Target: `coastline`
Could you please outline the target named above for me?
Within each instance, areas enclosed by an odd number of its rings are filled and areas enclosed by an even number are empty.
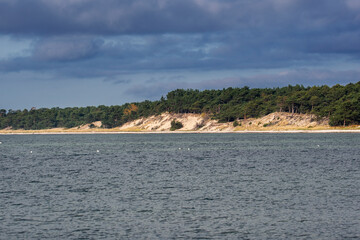
[[[180,131],[182,130],[174,131],[57,131],[35,130],[27,130],[17,131],[19,130],[11,131],[0,131],[0,135],[67,135],[67,134],[71,135],[76,134],[76,135],[99,134],[217,134],[221,133],[226,134],[232,133],[233,134],[242,134],[251,133],[255,134],[260,133],[360,133],[360,130],[354,129],[329,129],[325,130],[252,130],[230,131]]]
[[[137,119],[126,123],[121,126],[113,128],[103,128],[100,121],[71,128],[55,128],[35,130],[15,129],[8,128],[0,130],[0,135],[28,135],[35,134],[39,135],[46,134],[134,134],[184,134],[193,133],[198,134],[202,133],[206,134],[217,133],[236,133],[240,134],[245,133],[360,133],[360,125],[338,126],[330,126],[327,118],[317,120],[313,115],[301,114],[295,114],[280,112],[276,112],[259,118],[253,118],[238,120],[236,125],[232,122],[219,123],[217,120],[212,119],[208,116],[204,116],[199,114],[182,114],[164,113],[160,115]],[[171,132],[171,123],[176,120],[182,124],[182,128]]]

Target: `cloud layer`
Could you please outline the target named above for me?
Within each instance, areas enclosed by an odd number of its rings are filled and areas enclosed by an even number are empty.
[[[261,0],[257,1],[247,0],[158,0],[108,0],[104,1],[88,0],[55,0],[51,1],[41,0],[0,0],[0,32],[7,34],[38,34],[42,35],[65,34],[93,34],[100,35],[174,33],[182,33],[207,32],[229,30],[263,29],[269,31],[287,32],[291,31],[296,32],[323,32],[331,29],[340,31],[347,30],[356,30],[359,26],[359,5],[357,0],[347,0],[343,1],[333,0]]]
[[[180,84],[173,78],[180,72],[202,73],[200,88],[213,87],[211,72],[219,73],[233,71],[238,73],[217,78],[218,88],[236,83],[228,79],[238,79],[257,69],[268,74],[248,76],[246,82],[262,82],[257,76],[265,77],[274,76],[284,82],[312,84],[318,84],[316,74],[320,72],[341,72],[348,81],[360,81],[358,74],[347,74],[360,68],[360,4],[358,0],[257,0],[108,0],[104,1],[88,0],[26,0],[0,0],[0,35],[15,41],[21,40],[29,44],[25,54],[16,51],[16,44],[12,44],[7,52],[16,53],[8,57],[0,58],[0,75],[25,71],[48,76],[49,81],[65,79],[92,79],[99,78],[119,84],[130,90],[126,93],[138,95],[134,89],[149,85],[146,79],[152,79],[155,88],[160,79],[140,77],[144,73],[155,76],[159,73],[168,73],[167,87],[157,87],[157,89],[171,90]],[[195,86],[200,80],[188,76],[180,82],[184,86]],[[285,70],[292,73],[306,69],[307,74],[297,78],[293,75],[278,75]],[[332,83],[332,74],[325,74],[323,80]],[[0,81],[7,82],[6,78],[2,77]]]

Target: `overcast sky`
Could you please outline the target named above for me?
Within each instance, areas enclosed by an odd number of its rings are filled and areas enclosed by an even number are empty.
[[[298,84],[306,86],[344,84],[360,81],[360,0],[101,0],[0,0],[0,108],[11,109],[100,105],[117,105],[127,102],[158,99],[169,91],[179,88],[208,89],[220,89],[228,87],[274,87]]]

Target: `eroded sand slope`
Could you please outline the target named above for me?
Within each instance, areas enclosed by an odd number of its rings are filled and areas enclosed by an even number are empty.
[[[317,119],[314,115],[300,114],[294,114],[281,112],[275,112],[261,118],[255,119],[252,118],[244,120],[244,119],[238,121],[239,125],[240,126],[234,127],[232,122],[226,123],[220,123],[216,120],[212,120],[208,115],[202,114],[176,114],[164,113],[160,115],[143,118],[129,122],[118,128],[120,131],[169,131],[171,126],[171,121],[175,120],[181,122],[184,127],[177,131],[221,131],[254,130],[270,130],[300,128],[309,129],[318,127],[325,128],[329,127],[328,123],[328,119]]]

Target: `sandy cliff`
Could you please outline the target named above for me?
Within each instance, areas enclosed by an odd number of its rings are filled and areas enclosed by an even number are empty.
[[[160,115],[147,118],[142,118],[125,124],[118,129],[121,131],[169,131],[171,126],[171,121],[175,120],[181,122],[184,127],[176,131],[210,131],[208,132],[217,131],[231,131],[254,130],[269,130],[292,129],[298,129],[329,128],[328,119],[318,119],[313,115],[300,114],[282,113],[276,112],[257,119],[252,118],[244,120],[244,119],[238,121],[239,125],[240,126],[234,127],[232,122],[228,123],[220,123],[216,120],[213,120],[208,116],[204,114],[176,114],[164,113]]]

